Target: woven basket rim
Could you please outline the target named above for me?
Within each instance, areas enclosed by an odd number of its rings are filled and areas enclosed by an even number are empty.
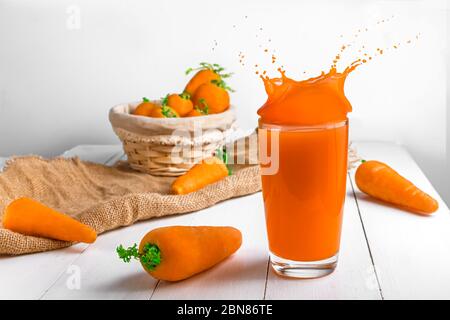
[[[123,115],[128,116],[132,119],[143,119],[148,120],[155,123],[177,123],[194,122],[200,119],[205,119],[207,118],[213,120],[216,118],[221,118],[226,115],[235,112],[236,108],[232,103],[229,108],[223,112],[219,113],[192,117],[165,118],[155,118],[137,115],[132,114],[131,111],[135,109],[142,101],[134,101],[130,102],[121,103],[117,104],[110,109],[110,114],[119,114]],[[125,106],[128,106],[128,112],[119,111],[118,109]],[[162,100],[149,100],[153,103],[160,104]]]
[[[155,118],[143,116],[139,116],[131,114],[136,106],[137,102],[119,104],[111,108],[109,114],[109,119],[113,128],[120,128],[131,132],[148,135],[171,134],[174,130],[178,130],[188,132],[194,132],[198,129],[204,130],[215,129],[224,130],[230,127],[236,120],[235,106],[232,106],[227,110],[221,113],[195,117],[175,118]]]

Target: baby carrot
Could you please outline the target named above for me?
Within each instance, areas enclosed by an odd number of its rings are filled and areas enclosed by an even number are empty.
[[[204,187],[209,184],[216,182],[228,176],[229,172],[227,167],[225,163],[220,159],[216,157],[210,157],[193,166],[190,170],[183,175],[177,178],[172,184],[171,189],[174,194],[182,195],[196,191]]]
[[[200,85],[192,97],[192,101],[195,106],[203,108],[207,105],[209,114],[220,113],[228,109],[230,105],[230,97],[227,91],[229,89],[223,81],[220,82],[214,81]]]
[[[167,102],[166,100],[167,105],[171,107],[175,112],[177,112],[180,117],[183,117],[193,110],[193,104],[188,93],[184,92],[186,93],[178,94],[171,94],[167,96]]]
[[[133,113],[134,115],[149,116],[154,108],[158,107],[157,105],[151,102],[150,101],[150,100],[145,97],[144,97],[142,102],[137,106]]]
[[[196,106],[190,112],[185,115],[185,117],[190,117],[203,116],[208,114],[208,110],[207,108],[201,109],[200,108]]]
[[[436,200],[418,188],[411,182],[403,177],[390,167],[382,162],[376,161],[364,161],[358,168],[355,175],[356,184],[361,191],[376,198],[399,206],[417,213],[430,214],[436,211],[439,206]]]
[[[187,75],[194,71],[198,70],[197,72],[191,79],[185,87],[184,91],[192,96],[196,91],[202,84],[209,83],[212,81],[220,81],[231,76],[231,73],[225,74],[222,72],[226,69],[217,64],[212,64],[204,62],[201,62],[199,68],[191,68],[187,69],[185,73]]]
[[[186,226],[169,226],[155,229],[146,234],[141,241],[138,249],[136,244],[126,249],[121,244],[116,250],[120,258],[125,262],[129,262],[133,258],[139,260],[146,271],[154,278],[169,281],[177,281],[185,279],[208,269],[212,267],[234,253],[240,248],[242,241],[242,236],[240,231],[232,227],[197,226],[198,227]]]
[[[163,106],[153,108],[149,116],[155,118],[178,118],[179,116],[177,112],[170,107],[169,106],[161,105]]]
[[[2,222],[4,228],[21,234],[49,238],[59,240],[67,241],[91,243],[95,241],[97,236],[95,230],[88,226],[74,219],[69,216],[52,209],[32,199],[23,197],[13,201],[6,207]]]

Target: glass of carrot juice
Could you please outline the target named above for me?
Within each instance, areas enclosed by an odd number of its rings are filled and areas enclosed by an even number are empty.
[[[346,191],[348,136],[348,120],[314,125],[285,125],[264,123],[260,117],[258,130],[262,187],[271,264],[276,273],[283,276],[301,278],[313,278],[327,275],[335,269],[338,258],[344,202]]]

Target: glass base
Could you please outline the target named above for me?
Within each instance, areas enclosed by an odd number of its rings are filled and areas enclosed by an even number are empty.
[[[322,277],[327,275],[331,273],[335,270],[337,264],[338,258],[338,253],[331,257],[326,259],[315,261],[296,261],[284,259],[270,253],[270,257],[271,265],[274,271],[279,275],[284,277],[295,278],[301,278],[306,279]]]

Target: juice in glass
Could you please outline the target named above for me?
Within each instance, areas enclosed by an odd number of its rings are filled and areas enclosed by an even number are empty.
[[[319,77],[302,81],[295,81],[282,75],[279,79],[264,79],[268,96],[267,102],[259,111],[259,137],[263,195],[270,254],[272,267],[280,275],[293,277],[308,278],[326,275],[334,270],[338,257],[344,201],[346,190],[348,138],[348,125],[347,114],[352,108],[342,92],[346,74],[331,70],[329,74],[324,74]]]

